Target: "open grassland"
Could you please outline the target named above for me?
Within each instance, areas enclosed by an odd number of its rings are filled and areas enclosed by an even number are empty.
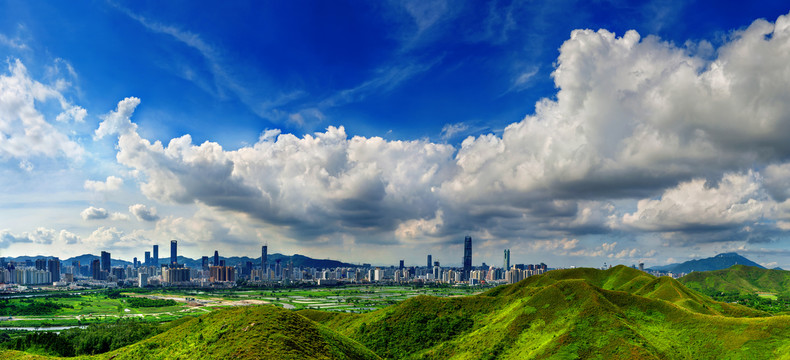
[[[145,292],[135,295],[158,299],[170,299],[195,305],[215,307],[270,304],[288,309],[314,309],[319,310],[362,313],[375,310],[398,303],[409,298],[421,295],[429,295],[441,297],[462,296],[480,293],[485,289],[478,287],[430,287],[357,285],[353,286],[328,288],[324,287],[308,289],[251,289],[207,291],[202,290],[160,291]]]
[[[778,300],[778,298],[776,294],[770,293],[757,293],[756,295],[762,298],[765,298],[771,300]]]

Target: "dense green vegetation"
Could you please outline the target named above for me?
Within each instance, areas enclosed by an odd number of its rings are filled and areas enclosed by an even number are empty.
[[[6,339],[0,346],[7,349],[20,350],[43,355],[66,356],[87,355],[105,353],[134,343],[159,333],[170,327],[138,320],[126,319],[119,320],[112,324],[97,324],[91,325],[84,329],[76,328],[68,329],[59,333],[51,332],[29,332],[21,336]]]
[[[774,313],[779,313],[790,312],[790,297],[782,295],[771,297],[767,297],[754,294],[742,294],[738,292],[714,292],[709,295],[714,299],[718,301],[730,303],[735,303],[763,311]]]
[[[693,272],[678,280],[689,288],[708,294],[727,292],[736,292],[744,295],[753,294],[757,292],[768,292],[781,295],[790,296],[790,271],[766,269],[751,266],[739,265],[735,265],[727,269],[714,271],[698,272]]]
[[[384,323],[380,326],[367,326],[363,322],[356,334],[359,341],[366,345],[379,355],[390,358],[402,358],[421,349],[435,345],[448,340],[457,335],[465,332],[473,327],[474,321],[471,316],[455,312],[445,306],[452,302],[446,299],[432,309],[433,311],[425,311],[424,305],[435,305],[432,298],[422,297],[410,302],[404,307],[396,307]]]
[[[717,359],[721,358],[772,359],[790,356],[790,339],[788,317],[767,317],[767,313],[734,304],[719,303],[669,278],[657,278],[636,270],[620,266],[606,271],[587,269],[560,270],[529,278],[517,284],[499,287],[477,296],[446,299],[423,297],[411,299],[390,308],[367,314],[330,314],[313,311],[302,311],[304,315],[352,338],[386,358],[440,359],[461,358],[518,359],[543,358],[598,358],[605,359],[670,358]],[[473,325],[460,332],[448,332],[447,340],[424,345],[394,336],[382,347],[380,339],[366,335],[377,330],[382,335],[410,325],[433,314],[451,315],[470,320]]]
[[[179,304],[176,301],[168,299],[154,299],[144,298],[130,297],[124,300],[128,306],[137,308],[142,307],[160,307],[175,306]]]
[[[727,269],[704,272],[693,272],[678,280],[683,284],[708,296],[717,301],[728,303],[736,303],[763,311],[774,313],[781,313],[790,312],[790,271],[765,269],[751,266],[735,265]]]
[[[126,359],[207,358],[336,359],[541,359],[790,359],[790,316],[772,314],[737,304],[718,302],[670,278],[657,278],[635,269],[619,266],[605,271],[590,269],[557,270],[510,285],[498,287],[474,296],[448,297],[418,296],[376,311],[360,314],[310,310],[290,311],[271,306],[244,306],[215,311],[197,318],[186,318],[169,330],[130,345],[96,356],[100,358]],[[10,350],[0,353],[2,358],[28,358],[31,354]],[[753,301],[771,300],[757,297]]]
[[[7,300],[0,300],[0,316],[20,316],[24,315],[29,316],[35,316],[50,315],[56,313],[59,309],[72,308],[71,306],[61,303],[48,300],[25,299],[11,301]]]

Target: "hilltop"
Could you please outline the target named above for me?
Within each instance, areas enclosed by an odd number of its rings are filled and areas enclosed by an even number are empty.
[[[670,272],[678,274],[681,273],[688,273],[700,271],[712,271],[725,269],[735,265],[744,265],[762,268],[764,267],[736,253],[732,252],[733,253],[723,253],[712,257],[701,259],[687,261],[679,264],[672,264],[652,267],[651,269],[656,270]]]
[[[682,277],[679,281],[688,287],[704,293],[717,292],[734,292],[742,294],[753,294],[757,292],[766,292],[790,296],[790,271],[767,269],[752,266],[740,265],[735,265],[727,269],[704,272],[694,272]]]
[[[723,353],[732,358],[775,358],[790,353],[789,317],[769,317],[766,313],[737,305],[716,302],[668,277],[657,278],[637,270],[619,266],[608,270],[584,269],[557,270],[526,279],[516,284],[502,286],[476,296],[453,298],[416,297],[386,309],[366,314],[333,314],[307,310],[302,314],[356,340],[385,358],[442,359],[456,358],[509,359],[553,358],[594,358],[617,359],[650,358],[720,358]]]
[[[182,323],[163,333],[114,351],[90,357],[96,359],[132,360],[147,359],[279,359],[287,360],[316,359],[380,359],[379,357],[354,341],[309,320],[297,313],[272,306],[256,306],[254,307],[236,307],[210,313],[197,318],[184,319]],[[49,357],[31,355],[21,352],[0,350],[0,357],[7,359],[48,359]]]

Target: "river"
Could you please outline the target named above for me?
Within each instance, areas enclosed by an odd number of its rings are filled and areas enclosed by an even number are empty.
[[[57,332],[68,329],[75,328],[79,328],[83,329],[87,327],[85,324],[80,326],[66,326],[44,327],[0,327],[0,331],[3,330],[12,330],[33,331],[44,331]]]

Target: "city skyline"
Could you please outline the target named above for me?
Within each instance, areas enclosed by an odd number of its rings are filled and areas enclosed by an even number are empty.
[[[170,244],[180,254],[197,260],[218,250],[226,256],[271,252],[384,264],[426,265],[426,254],[443,264],[463,264],[465,236],[473,238],[473,265],[503,263],[503,249],[515,262],[598,267],[605,263],[661,265],[728,252],[743,253],[764,266],[790,268],[790,181],[790,148],[785,137],[790,131],[790,7],[780,0],[726,7],[711,1],[629,4],[496,1],[462,4],[439,1],[401,1],[371,4],[348,2],[296,4],[147,4],[135,2],[40,3],[10,0],[0,2],[0,95],[0,257],[46,254],[63,258],[105,251],[127,259],[168,259],[151,246]]]
[[[479,266],[472,266],[472,240],[470,236],[465,236],[463,264],[460,268],[435,261],[431,267],[431,255],[427,255],[428,261],[427,266],[407,266],[402,259],[398,261],[398,266],[377,264],[353,264],[330,260],[299,258],[295,267],[295,255],[291,257],[273,253],[275,267],[269,266],[267,245],[261,246],[260,268],[255,264],[257,259],[248,257],[219,259],[218,250],[214,250],[214,262],[209,264],[209,256],[202,256],[200,260],[181,257],[182,262],[178,261],[177,240],[171,240],[170,261],[163,264],[153,260],[145,250],[146,262],[140,264],[135,256],[132,262],[116,259],[113,266],[110,252],[104,251],[98,256],[88,254],[62,260],[58,257],[12,258],[0,257],[0,283],[6,291],[26,291],[28,286],[77,287],[81,286],[102,287],[132,286],[143,287],[169,286],[188,287],[215,287],[228,288],[240,285],[270,286],[276,283],[286,286],[296,282],[318,285],[356,284],[361,282],[394,283],[421,283],[465,284],[472,286],[508,283],[515,283],[527,277],[542,274],[548,270],[547,264],[516,264],[512,266],[497,267],[483,263]],[[639,263],[639,269],[644,271],[643,263]],[[281,265],[286,258],[285,267]]]

